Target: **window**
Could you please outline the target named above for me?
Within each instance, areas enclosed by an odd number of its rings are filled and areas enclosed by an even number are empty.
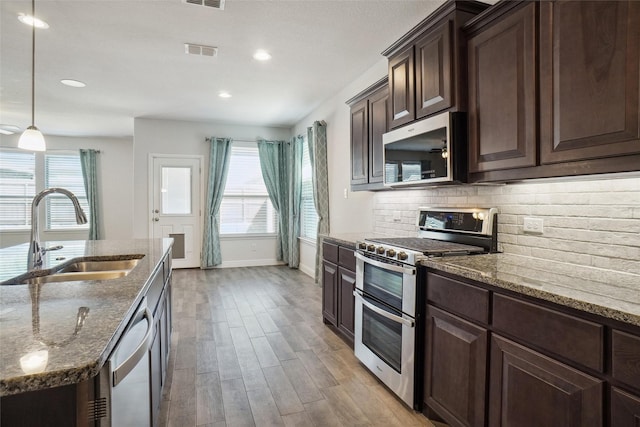
[[[224,194],[220,210],[220,233],[229,235],[248,234],[274,234],[277,229],[277,213],[270,200],[262,177],[257,144],[253,142],[233,142],[231,149],[230,161]]]
[[[77,198],[83,210],[89,219],[89,208],[84,186],[79,154],[45,154],[45,188],[60,187],[64,188],[72,192]],[[44,199],[46,208],[46,229],[51,230],[74,229],[84,229],[88,228],[88,224],[77,224],[74,207],[67,196],[55,193],[48,196]]]
[[[35,194],[45,188],[60,187],[67,189],[76,195],[86,215],[89,216],[88,204],[85,192],[80,162],[79,154],[73,153],[62,153],[58,154],[46,153],[35,153],[7,150],[2,149],[0,153],[0,230],[6,231],[13,230],[24,230],[31,227],[31,204]],[[45,208],[44,229],[51,230],[88,229],[88,224],[78,225],[75,218],[75,212],[73,206],[65,195],[53,194],[44,199]],[[36,168],[36,164],[45,166]]]
[[[301,197],[301,237],[305,237],[311,239],[317,239],[317,226],[318,218],[314,203],[312,183],[312,171],[310,158],[307,141],[305,140],[303,144],[302,186]]]
[[[31,224],[31,203],[35,195],[36,182],[35,165],[35,153],[7,151],[3,150],[0,154],[0,230],[9,230],[30,228]]]

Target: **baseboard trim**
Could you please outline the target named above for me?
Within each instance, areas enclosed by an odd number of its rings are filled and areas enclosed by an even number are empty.
[[[300,264],[299,266],[299,270],[307,275],[312,278],[315,278],[315,270],[312,268],[308,266]]]
[[[273,259],[257,259],[253,260],[247,260],[227,261],[223,261],[217,268],[228,268],[247,267],[264,266],[285,265],[284,262]]]

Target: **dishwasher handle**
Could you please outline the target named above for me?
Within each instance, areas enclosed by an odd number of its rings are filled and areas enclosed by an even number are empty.
[[[141,342],[132,354],[124,361],[112,371],[113,387],[117,386],[120,382],[124,380],[129,373],[136,367],[138,363],[145,355],[149,350],[152,342],[153,334],[153,315],[145,304],[144,308],[141,308],[136,315],[137,318],[142,312],[142,318],[147,320],[148,324],[148,327],[144,337]],[[123,337],[134,325],[133,323],[123,334]]]

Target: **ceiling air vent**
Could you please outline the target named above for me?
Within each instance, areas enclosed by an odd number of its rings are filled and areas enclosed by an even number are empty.
[[[225,0],[182,0],[184,3],[202,6],[210,7],[222,10],[224,10],[225,2]]]
[[[189,43],[185,43],[185,53],[188,54],[196,55],[213,57],[217,56],[218,48],[216,47],[207,46]]]

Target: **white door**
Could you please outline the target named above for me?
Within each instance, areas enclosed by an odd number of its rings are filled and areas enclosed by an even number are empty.
[[[202,156],[186,157],[151,155],[152,185],[151,210],[151,233],[154,238],[169,237],[174,239],[172,267],[177,268],[200,267],[201,235],[201,172]]]

